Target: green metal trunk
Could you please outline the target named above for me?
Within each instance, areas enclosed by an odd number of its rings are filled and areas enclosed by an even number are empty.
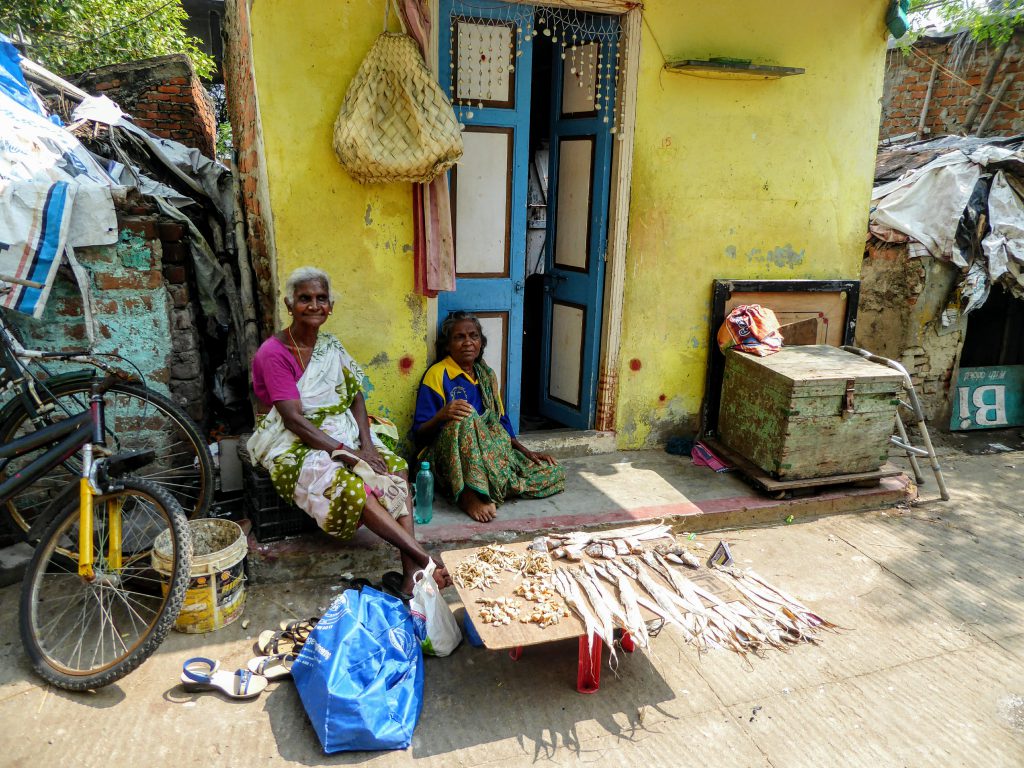
[[[767,358],[731,351],[727,352],[719,420],[719,438],[723,444],[779,479],[794,480],[875,471],[887,460],[889,439],[894,430],[895,413],[903,383],[900,373],[829,345],[786,347]]]

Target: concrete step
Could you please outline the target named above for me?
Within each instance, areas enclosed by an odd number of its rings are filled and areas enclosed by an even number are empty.
[[[522,443],[533,451],[550,454],[559,459],[566,459],[613,453],[616,452],[615,433],[610,431],[557,429],[555,430],[541,430],[523,433],[519,436]]]
[[[704,532],[762,526],[777,526],[827,515],[874,510],[906,502],[916,496],[916,486],[904,475],[886,479],[873,488],[843,487],[786,499],[770,499],[755,492],[734,473],[716,474],[685,459],[654,451],[643,451],[566,460],[567,486],[565,493],[539,500],[516,500],[501,506],[498,518],[488,524],[477,523],[443,500],[437,499],[432,523],[417,527],[417,537],[433,554],[486,543],[523,540],[546,532],[617,527],[662,520],[679,532]],[[396,550],[363,530],[352,541],[340,543],[321,532],[262,545],[250,536],[250,575],[255,581],[272,583],[304,578],[335,579],[351,573],[377,582],[384,571],[400,569]]]

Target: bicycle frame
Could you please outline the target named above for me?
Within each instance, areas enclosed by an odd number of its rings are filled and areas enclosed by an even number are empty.
[[[20,491],[69,458],[78,451],[82,451],[82,469],[78,484],[79,516],[78,572],[80,577],[90,582],[95,579],[93,537],[94,518],[93,513],[94,497],[103,493],[97,481],[99,465],[94,454],[95,449],[103,451],[105,447],[103,394],[114,378],[108,376],[92,385],[89,410],[35,431],[0,447],[0,470],[11,459],[50,446],[21,471],[0,483],[0,503],[4,503]],[[107,564],[114,569],[121,568],[121,529],[120,508],[111,510]],[[0,323],[0,331],[8,337],[0,340],[0,359],[5,369],[18,365],[13,349],[6,343],[10,336]]]

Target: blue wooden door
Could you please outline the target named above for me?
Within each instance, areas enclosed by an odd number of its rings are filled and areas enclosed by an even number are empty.
[[[616,98],[617,19],[593,15],[593,38],[581,40],[565,59],[553,57],[552,107],[544,307],[544,336],[541,409],[542,415],[576,429],[590,429],[594,424],[599,363],[604,271],[607,243],[610,173]]]
[[[532,18],[533,8],[500,2],[440,0],[439,25],[439,50],[440,78],[463,124],[464,155],[450,174],[455,236],[456,290],[438,295],[439,323],[453,310],[473,311],[481,320],[488,343],[484,358],[497,373],[506,409],[514,426],[518,431],[520,403],[529,137],[532,61],[532,39],[523,34],[522,19]]]

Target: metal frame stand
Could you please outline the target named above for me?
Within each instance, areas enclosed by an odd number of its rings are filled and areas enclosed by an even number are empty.
[[[843,350],[860,356],[870,361],[890,368],[900,373],[904,380],[904,387],[909,403],[901,401],[899,404],[912,412],[925,447],[921,448],[912,445],[898,408],[896,414],[896,434],[890,438],[893,444],[905,451],[912,468],[916,482],[920,485],[925,482],[917,457],[928,457],[942,501],[946,501],[950,498],[938,459],[928,431],[924,414],[910,376],[905,367],[896,361],[878,356],[857,347],[844,345]]]

